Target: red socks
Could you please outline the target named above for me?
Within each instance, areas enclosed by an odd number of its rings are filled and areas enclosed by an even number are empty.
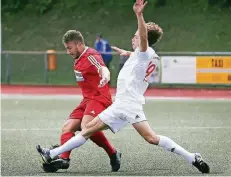
[[[115,150],[107,139],[102,131],[100,131],[96,133],[91,136],[90,139],[96,144],[100,147],[102,147],[107,153],[109,157],[113,154],[116,153],[116,150]]]
[[[117,152],[116,151],[112,146],[105,136],[103,132],[100,131],[96,133],[91,136],[90,139],[96,144],[100,147],[102,147],[107,153],[109,157],[113,154]],[[62,145],[74,136],[76,135],[72,132],[66,132],[62,134],[60,139],[61,145]],[[65,152],[60,155],[61,158],[68,159],[70,158],[71,151],[67,151],[69,152]]]
[[[74,136],[76,135],[72,132],[66,132],[62,134],[60,138],[61,145],[62,145]],[[65,152],[60,155],[60,157],[65,159],[69,159],[71,152],[72,151],[67,151],[69,152]]]

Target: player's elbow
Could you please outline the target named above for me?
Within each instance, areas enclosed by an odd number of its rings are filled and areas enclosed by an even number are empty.
[[[143,40],[141,39],[146,40],[147,40],[148,36],[147,32],[140,34],[140,39]]]
[[[147,40],[148,39],[148,35],[147,30],[147,29],[144,30],[142,30],[144,31],[139,33],[140,39],[141,40]]]

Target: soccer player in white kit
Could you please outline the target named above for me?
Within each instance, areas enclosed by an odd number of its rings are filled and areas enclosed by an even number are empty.
[[[133,9],[137,17],[138,25],[138,29],[132,41],[134,52],[125,51],[116,47],[112,47],[122,55],[130,55],[129,59],[126,62],[119,74],[117,82],[117,90],[114,103],[109,107],[98,115],[97,117],[87,124],[86,128],[82,130],[79,134],[72,138],[64,144],[56,149],[50,150],[40,147],[41,151],[39,152],[45,163],[50,163],[54,157],[62,153],[79,147],[85,143],[92,134],[98,131],[108,129],[115,133],[124,127],[130,122],[137,131],[148,143],[156,145],[176,154],[183,156],[190,164],[194,165],[197,169],[203,173],[209,173],[209,166],[204,161],[199,153],[191,153],[186,150],[169,138],[165,136],[159,135],[154,132],[149,125],[143,111],[143,104],[145,103],[144,94],[148,86],[148,79],[153,72],[157,72],[156,69],[159,64],[159,57],[150,46],[156,43],[161,37],[163,33],[162,29],[153,22],[145,23],[142,12],[147,3],[142,0],[136,0]],[[109,78],[105,78],[105,83],[108,82]]]

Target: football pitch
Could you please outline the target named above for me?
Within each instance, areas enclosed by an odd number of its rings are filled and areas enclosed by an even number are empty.
[[[130,125],[123,130],[115,134],[108,130],[104,132],[108,138],[115,147],[122,152],[122,160],[121,169],[117,172],[111,173],[110,168],[109,159],[104,150],[100,148],[90,141],[78,149],[72,150],[71,159],[71,164],[69,170],[61,170],[56,173],[45,173],[41,168],[41,159],[35,148],[37,144],[47,147],[59,143],[61,128],[66,118],[75,106],[79,103],[80,99],[53,99],[49,98],[45,99],[30,99],[13,98],[9,99],[2,99],[1,126],[1,172],[2,176],[112,176],[198,176],[202,174],[191,165],[187,163],[185,159],[154,145],[147,144]],[[200,152],[206,162],[210,165],[211,171],[210,176],[231,176],[231,101],[173,100],[148,100],[144,108],[148,121],[156,132],[169,137],[188,150],[192,152]]]

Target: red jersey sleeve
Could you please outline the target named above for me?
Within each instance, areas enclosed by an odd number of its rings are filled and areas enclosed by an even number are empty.
[[[88,55],[87,57],[87,61],[88,60],[90,64],[89,68],[91,72],[95,73],[95,72],[99,73],[99,69],[103,66],[105,66],[105,65],[101,56],[102,55]]]

